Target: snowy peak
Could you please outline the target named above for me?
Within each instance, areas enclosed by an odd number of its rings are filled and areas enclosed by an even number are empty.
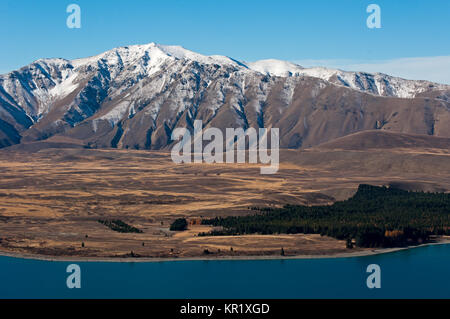
[[[116,48],[92,57],[74,60],[72,62],[76,67],[88,64],[95,64],[101,61],[105,62],[109,65],[129,65],[142,62],[142,61],[147,62],[154,66],[168,61],[172,62],[178,60],[188,60],[197,62],[203,64],[213,64],[239,66],[239,63],[227,57],[218,55],[208,56],[197,53],[186,49],[180,46],[165,45],[157,44],[153,42],[145,45],[135,45]]]

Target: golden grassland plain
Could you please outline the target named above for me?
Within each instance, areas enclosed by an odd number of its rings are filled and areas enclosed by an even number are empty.
[[[445,172],[450,172],[450,153],[441,149],[365,151],[329,150],[281,151],[280,171],[273,175],[260,175],[260,164],[174,164],[167,152],[118,150],[46,149],[38,152],[0,151],[0,253],[69,258],[126,258],[133,260],[140,258],[195,258],[205,256],[205,249],[210,253],[208,257],[280,256],[282,247],[286,256],[332,256],[363,253],[371,250],[358,248],[347,250],[345,242],[318,235],[252,235],[228,237],[198,237],[197,233],[211,231],[211,226],[191,225],[186,232],[171,232],[168,227],[177,218],[184,217],[191,221],[218,216],[254,214],[248,207],[280,206],[288,203],[309,205],[326,204],[350,197],[361,183],[380,185],[396,184],[408,189],[420,189],[428,191],[449,191],[450,177]],[[98,222],[99,218],[105,220],[119,219],[139,229],[143,233],[118,233]]]

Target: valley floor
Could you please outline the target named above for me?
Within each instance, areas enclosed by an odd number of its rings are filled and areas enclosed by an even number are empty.
[[[0,254],[81,260],[90,259],[114,260],[129,259],[135,260],[227,258],[280,258],[282,247],[287,258],[301,256],[316,257],[345,256],[375,253],[370,249],[346,249],[345,242],[318,235],[253,235],[226,237],[198,237],[197,233],[210,231],[210,226],[192,224],[186,232],[170,232],[169,225],[177,218],[184,217],[191,221],[218,216],[253,214],[247,207],[292,204],[324,204],[350,197],[361,183],[380,185],[396,184],[408,189],[432,191],[448,191],[450,187],[450,158],[449,152],[442,150],[395,150],[351,151],[329,150],[282,151],[280,169],[276,175],[260,175],[259,165],[236,164],[215,164],[177,165],[172,162],[169,154],[162,152],[110,150],[64,149],[48,149],[37,152],[19,152],[0,149]],[[139,229],[143,233],[118,233],[98,222],[99,218],[105,220],[119,219]]]

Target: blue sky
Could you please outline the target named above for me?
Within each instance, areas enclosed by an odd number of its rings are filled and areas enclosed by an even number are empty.
[[[0,21],[0,73],[11,71],[42,57],[61,57],[70,59],[94,55],[117,46],[155,42],[165,44],[176,44],[203,54],[220,54],[247,61],[271,58],[293,61],[309,66],[318,64],[349,69],[363,68],[368,71],[381,71],[412,78],[422,78],[450,82],[450,0],[390,0],[386,1],[376,0],[317,0],[313,1],[287,0],[179,0],[175,1],[133,0],[120,1],[86,0],[1,0]],[[81,7],[82,29],[69,29],[66,25],[66,6],[75,2]],[[366,25],[366,6],[376,2],[381,8],[382,29],[369,29]]]

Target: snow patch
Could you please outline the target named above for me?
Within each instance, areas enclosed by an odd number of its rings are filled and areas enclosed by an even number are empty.
[[[99,118],[101,120],[106,120],[114,127],[123,117],[127,112],[130,105],[130,101],[123,101],[117,105],[111,110],[107,113]]]

